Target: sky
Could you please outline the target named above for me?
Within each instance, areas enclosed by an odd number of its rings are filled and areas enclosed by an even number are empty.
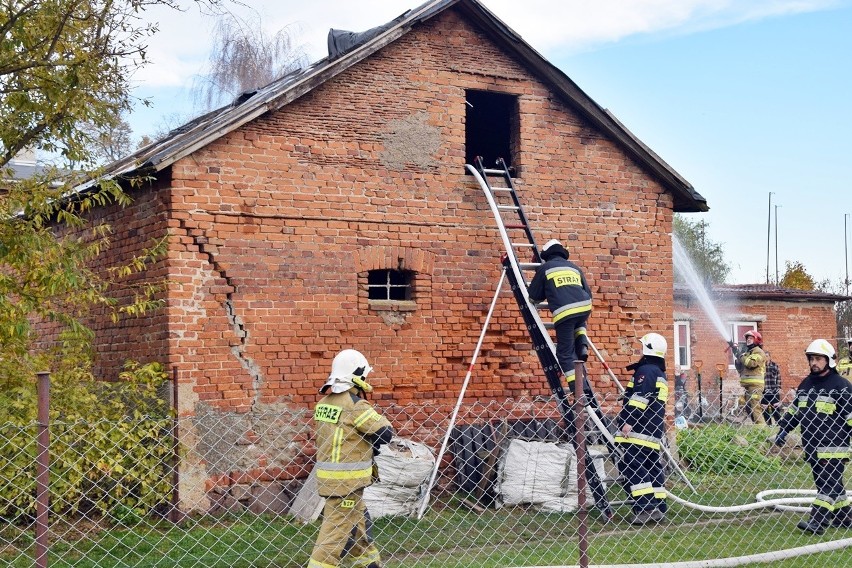
[[[709,204],[710,212],[686,215],[691,221],[707,220],[709,239],[721,245],[731,269],[728,284],[765,283],[783,275],[787,262],[800,262],[812,277],[841,286],[848,274],[848,248],[852,246],[852,22],[852,0],[483,0],[483,4],[604,108],[609,109],[629,129],[696,188]],[[150,109],[140,105],[128,119],[137,137],[177,126],[196,114],[192,93],[209,60],[215,19],[191,7],[181,14],[161,9],[148,15],[160,28],[147,53],[152,63],[134,76],[135,96],[151,100]],[[243,0],[242,4],[225,0],[227,9],[243,17],[258,17],[270,35],[287,25],[312,62],[325,56],[328,28],[362,31],[385,23],[422,2],[415,0]]]

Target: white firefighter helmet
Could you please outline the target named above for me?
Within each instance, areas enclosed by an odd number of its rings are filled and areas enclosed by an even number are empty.
[[[836,352],[833,346],[825,339],[816,339],[810,343],[805,352],[806,355],[820,355],[825,356],[828,360],[828,365],[831,369],[836,367]]]
[[[667,341],[663,336],[657,333],[647,333],[639,340],[642,344],[642,354],[645,355],[665,358],[667,350]]]
[[[557,239],[552,239],[545,243],[545,244],[542,249],[542,252],[546,252],[552,247],[556,245],[562,246],[559,240]]]
[[[365,356],[357,350],[351,349],[344,349],[333,358],[331,372],[327,381],[319,391],[324,395],[330,388],[333,393],[342,393],[356,386],[366,392],[371,392],[372,388],[366,381],[366,377],[372,370]]]
[[[545,261],[549,260],[558,256],[567,259],[570,257],[568,250],[561,243],[558,239],[550,239],[541,250],[540,257]]]

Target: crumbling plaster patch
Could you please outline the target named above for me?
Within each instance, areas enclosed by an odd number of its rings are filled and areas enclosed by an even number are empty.
[[[405,118],[389,121],[383,130],[382,138],[385,149],[381,152],[381,160],[386,167],[392,170],[400,170],[412,166],[424,168],[437,164],[434,156],[441,144],[440,130],[436,127],[428,124],[428,114],[424,112],[417,112]]]

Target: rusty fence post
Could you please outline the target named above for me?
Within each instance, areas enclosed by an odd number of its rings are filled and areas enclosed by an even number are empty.
[[[573,408],[575,424],[575,432],[578,492],[578,517],[579,525],[578,529],[579,541],[579,568],[585,568],[589,567],[588,544],[587,503],[586,493],[587,489],[586,468],[586,451],[584,395],[584,376],[583,361],[574,361],[575,378],[574,387],[574,399]]]
[[[171,398],[172,416],[172,422],[171,435],[172,439],[171,476],[172,481],[171,504],[169,511],[169,519],[172,523],[179,524],[183,519],[180,511],[179,476],[180,459],[179,452],[179,431],[178,378],[178,369],[176,365],[172,367],[172,394]]]
[[[48,539],[49,517],[49,446],[50,442],[49,425],[50,377],[50,372],[38,372],[37,377],[37,398],[38,402],[37,413],[38,430],[37,436],[36,473],[36,510],[35,533],[35,568],[44,568],[48,567],[48,556],[49,544]]]

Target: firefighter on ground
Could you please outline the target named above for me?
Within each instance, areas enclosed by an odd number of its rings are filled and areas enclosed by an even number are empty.
[[[765,425],[761,400],[763,396],[765,370],[766,366],[766,356],[762,348],[762,336],[759,332],[750,330],[744,334],[746,344],[745,349],[735,358],[735,366],[740,376],[740,384],[743,388],[746,407],[752,420],[756,424]]]
[[[837,370],[840,375],[848,379],[852,379],[852,337],[847,337],[845,341],[847,346],[847,356],[839,360],[837,366]]]
[[[804,460],[810,465],[817,493],[812,505],[809,519],[798,523],[797,527],[806,532],[819,535],[823,533],[826,526],[850,528],[852,524],[852,514],[843,481],[845,465],[850,456],[850,435],[852,431],[852,385],[836,372],[836,351],[826,339],[816,339],[805,350],[810,371],[797,388],[796,397],[780,422],[775,442],[776,446],[783,446],[788,433],[800,426]]]
[[[581,269],[569,259],[569,252],[558,240],[552,239],[545,244],[540,254],[543,264],[538,267],[529,287],[529,299],[536,303],[547,300],[556,332],[556,356],[566,380],[570,385],[574,379],[574,360],[586,361],[588,356],[588,348],[585,325],[592,309],[592,296],[590,288]]]
[[[642,358],[626,368],[634,373],[624,393],[625,401],[616,421],[617,433],[615,440],[621,451],[619,470],[626,480],[628,492],[632,500],[633,516],[630,523],[636,525],[662,521],[667,511],[665,481],[665,474],[661,459],[662,438],[665,434],[665,407],[668,396],[668,386],[665,374],[665,357],[667,350],[667,341],[658,333],[648,333],[641,338]]]
[[[373,389],[365,379],[372,369],[364,355],[354,349],[345,349],[336,355],[332,362],[331,373],[320,391],[324,396],[315,407],[314,416],[317,449],[315,466],[319,495],[326,498],[322,524],[308,564],[308,568],[333,568],[339,565],[343,556],[348,555],[353,566],[368,568],[379,568],[381,564],[380,553],[372,541],[370,517],[363,500],[363,489],[372,484],[377,474],[372,461],[380,446],[389,442],[394,434],[391,424],[366,401],[364,396]]]

